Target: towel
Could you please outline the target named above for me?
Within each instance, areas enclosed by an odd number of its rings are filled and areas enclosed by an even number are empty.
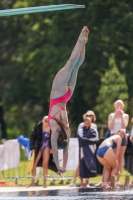
[[[31,172],[33,168],[35,156],[35,152],[33,150],[30,160],[28,167],[28,172]]]
[[[17,137],[18,141],[22,146],[23,151],[24,149],[25,154],[29,161],[30,159],[31,154],[30,149],[30,139],[28,138],[26,138],[22,135],[21,134],[18,138]]]
[[[18,139],[12,139],[14,140],[9,140],[5,141],[5,142],[2,146],[1,144],[0,153],[0,171],[2,171],[18,167],[20,163],[20,155],[19,144],[17,140]]]

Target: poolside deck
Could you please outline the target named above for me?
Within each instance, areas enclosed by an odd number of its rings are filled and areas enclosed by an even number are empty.
[[[76,187],[62,186],[49,186],[46,188],[41,187],[43,186],[36,186],[32,187],[34,186],[28,188],[26,187],[15,187],[17,186],[13,187],[7,187],[1,186],[0,189],[0,193],[7,192],[11,192],[26,191],[37,191],[48,190],[46,191],[51,190],[72,190],[79,189],[77,190],[82,189],[83,189],[85,188]],[[96,190],[94,191],[99,191],[100,189],[101,188],[91,187],[90,188],[86,188],[84,189],[90,190],[92,191]]]

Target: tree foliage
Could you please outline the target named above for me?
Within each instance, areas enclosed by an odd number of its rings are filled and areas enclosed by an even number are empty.
[[[73,96],[68,105],[68,111],[70,123],[75,122],[75,128],[82,119],[82,114],[90,109],[95,111],[96,104],[102,87],[101,82],[103,76],[107,74],[110,67],[108,62],[113,56],[120,74],[123,78],[125,86],[127,85],[125,96],[128,92],[128,106],[132,106],[133,92],[132,81],[133,59],[133,42],[132,38],[133,24],[133,1],[97,0],[98,1],[77,0],[75,4],[85,4],[86,9],[79,9],[39,13],[13,16],[0,18],[0,25],[1,29],[0,36],[0,96],[3,102],[5,114],[5,118],[8,129],[7,133],[15,137],[19,134],[29,135],[30,130],[36,122],[48,113],[50,91],[53,79],[58,70],[64,66],[69,57],[81,30],[84,25],[89,26],[90,34],[88,43],[86,46],[86,58],[79,71],[77,83]],[[29,1],[23,0],[4,0],[0,2],[0,10],[5,9],[49,5],[60,4],[64,4],[64,0],[57,0],[56,3],[52,0]],[[98,122],[103,123],[103,119],[97,112],[97,118]],[[112,106],[115,97],[115,93],[110,103]],[[73,3],[68,0],[67,4]],[[112,77],[115,83],[117,80]],[[112,94],[114,90],[112,86]],[[110,109],[105,112],[110,112]]]
[[[108,119],[108,115],[113,112],[114,112],[114,108],[113,103],[114,102],[119,99],[123,100],[125,105],[125,111],[127,107],[128,97],[128,89],[125,78],[125,75],[121,74],[118,69],[115,62],[114,57],[112,57],[109,59],[109,63],[110,69],[107,70],[105,74],[101,79],[101,87],[99,91],[99,94],[97,98],[97,103],[96,110],[100,120],[101,121],[105,123],[107,123]]]

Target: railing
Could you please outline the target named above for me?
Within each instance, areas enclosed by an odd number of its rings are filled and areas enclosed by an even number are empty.
[[[2,174],[1,179],[0,177],[1,181],[4,177],[5,180],[12,180],[16,183],[14,184],[18,184],[21,179],[31,179],[31,174],[27,172],[29,171],[27,169],[29,161],[28,160],[24,152],[19,144],[18,145],[18,149],[14,149],[20,153],[16,152],[18,153],[14,155],[15,152],[13,151],[14,143],[13,143],[9,141],[7,146],[8,150],[8,152],[5,152],[5,155],[8,160],[12,165],[16,163],[16,166],[11,168],[8,168],[6,165],[6,161],[5,160],[3,164],[2,162],[2,158],[1,160],[2,154],[0,149],[0,166]],[[50,185],[55,185],[55,182],[58,181],[60,185],[61,184],[69,184],[71,181],[73,179],[75,170],[78,164],[78,145],[77,140],[78,139],[74,138],[70,141],[69,151],[68,166],[68,171],[60,176],[56,173],[54,171],[50,170],[48,172],[47,180],[51,181],[50,182]],[[123,170],[122,176],[124,176],[128,174],[133,175],[133,155],[126,155],[124,159],[124,165],[126,170]],[[44,177],[42,175],[42,169],[37,168],[37,174],[35,178],[36,178],[36,186],[41,179],[42,181]],[[19,160],[19,164],[15,157],[20,155]],[[60,162],[62,162],[62,156],[60,153],[59,159],[60,157]],[[4,165],[5,169],[2,170],[2,164]],[[99,169],[101,167],[99,163],[98,166]],[[17,145],[17,142],[15,141],[12,142],[16,142],[15,144]]]

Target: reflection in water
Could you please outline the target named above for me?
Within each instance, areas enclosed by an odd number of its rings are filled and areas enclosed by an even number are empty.
[[[48,196],[48,191],[47,190],[44,190],[40,191],[30,191],[26,192],[29,194],[26,196]]]
[[[126,200],[130,199],[128,200],[133,200],[133,196],[132,198],[133,194],[133,190],[129,189],[130,188],[124,189],[125,188],[110,189],[104,189],[106,188],[102,189],[103,193],[102,194],[104,195],[105,199],[110,200]]]
[[[88,200],[88,199],[91,200],[133,200],[133,190],[129,189],[125,190],[119,189],[115,190],[103,189],[105,190],[101,191],[100,187],[98,192],[98,188],[93,188],[93,190],[87,189],[75,188],[77,189],[73,189],[51,190],[31,191],[20,192],[16,192],[0,193],[0,200],[36,200],[40,199],[39,200],[43,199],[48,200]]]
[[[35,193],[35,191],[28,191],[28,196],[36,196]]]

